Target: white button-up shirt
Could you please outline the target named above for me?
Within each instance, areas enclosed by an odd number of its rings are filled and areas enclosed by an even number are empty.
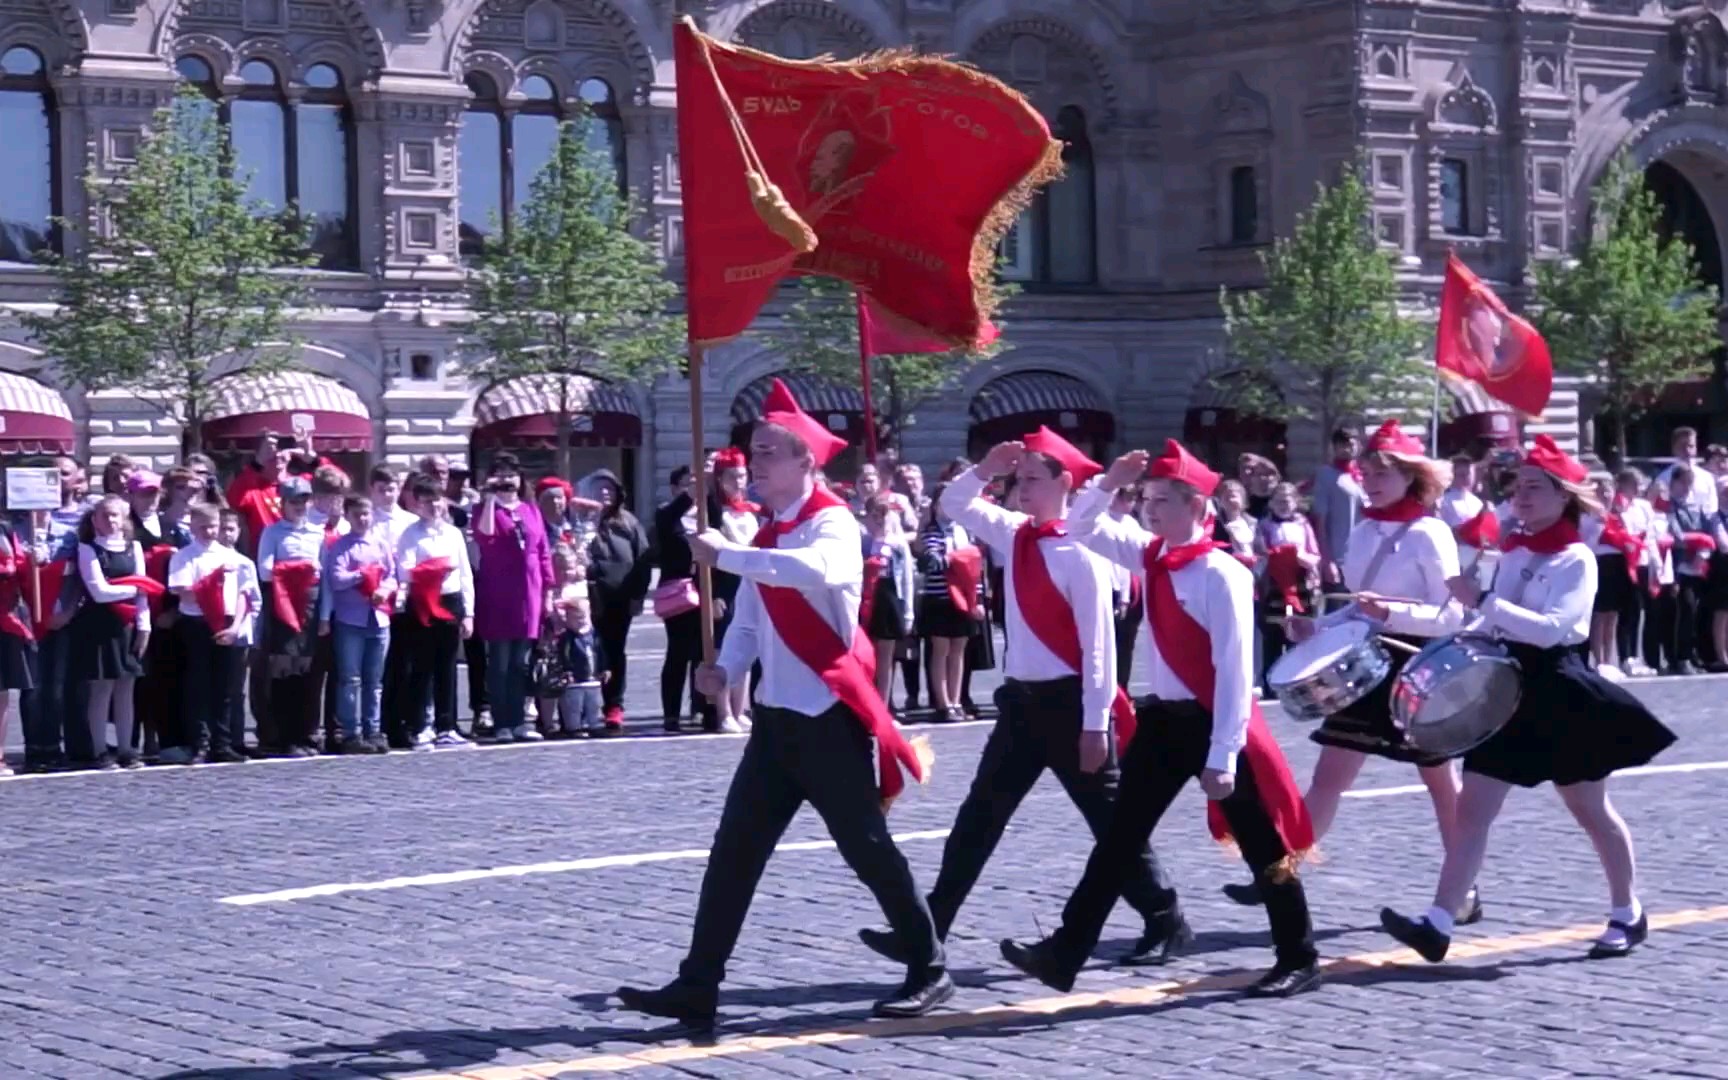
[[[981,498],[988,482],[973,469],[949,482],[941,497],[941,509],[974,536],[1006,555],[1004,576],[1007,643],[1004,658],[1004,676],[1030,683],[1079,676],[1082,684],[1083,731],[1108,731],[1110,709],[1117,688],[1112,585],[1109,564],[1073,535],[1043,538],[1038,543],[1052,580],[1070,606],[1078,633],[1082,668],[1079,672],[1051,653],[1024,618],[1018,601],[1012,554],[1016,532],[1031,520],[1028,515],[1009,511]]]
[[[1254,574],[1226,550],[1214,550],[1171,574],[1170,580],[1179,606],[1208,633],[1214,676],[1211,743],[1206,768],[1233,774],[1237,756],[1245,745],[1253,700]],[[1075,500],[1069,524],[1093,551],[1115,564],[1143,573],[1145,552],[1158,539],[1131,519],[1112,519],[1099,513],[1110,497],[1100,489],[1088,489]],[[1153,630],[1152,591],[1144,587],[1147,609],[1144,633],[1148,645],[1150,693],[1160,699],[1174,701],[1196,700],[1196,696],[1162,656]]]
[[[191,590],[199,582],[220,568],[226,567],[229,571],[223,579],[224,605],[238,642],[250,641],[253,622],[257,614],[261,599],[256,570],[251,561],[232,549],[220,544],[203,545],[195,541],[174,554],[169,565],[168,588],[181,592],[179,610],[183,615],[202,618],[204,614]]]
[[[1448,488],[1440,497],[1437,509],[1441,520],[1451,528],[1456,529],[1477,517],[1482,511],[1485,505],[1482,499],[1472,491]]]
[[[1460,573],[1457,545],[1450,527],[1438,517],[1428,516],[1414,520],[1385,557],[1372,583],[1366,580],[1368,570],[1384,540],[1406,527],[1404,522],[1364,519],[1352,533],[1342,567],[1345,584],[1353,591],[1369,591],[1382,596],[1440,604],[1450,595],[1446,582]],[[1353,603],[1318,620],[1323,627],[1351,618],[1360,617]]]
[[[414,566],[440,557],[449,560],[452,568],[447,572],[441,591],[443,595],[460,594],[466,615],[471,617],[475,608],[475,588],[467,541],[461,530],[446,521],[434,521],[430,525],[416,517],[415,522],[404,529],[397,540],[396,559],[401,602],[405,607]]]
[[[805,665],[782,640],[765,612],[758,588],[762,585],[796,588],[849,648],[857,629],[863,574],[861,534],[855,518],[845,504],[820,511],[779,539],[777,548],[763,549],[734,544],[720,552],[716,567],[743,579],[735,599],[735,612],[717,661],[732,685],[741,685],[758,659],[763,669],[755,694],[762,704],[810,716],[822,715],[838,702],[817,673]],[[807,500],[802,499],[776,517],[781,522],[793,519]]]
[[[1436,636],[1464,630],[1494,634],[1509,640],[1545,648],[1580,644],[1588,640],[1598,577],[1596,558],[1585,543],[1574,543],[1552,555],[1540,555],[1524,547],[1506,553],[1499,564],[1494,587],[1473,614],[1452,598],[1439,605],[1388,604],[1387,628],[1394,632]]]

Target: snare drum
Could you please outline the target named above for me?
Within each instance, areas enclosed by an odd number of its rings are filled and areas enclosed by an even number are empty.
[[[1372,625],[1364,621],[1352,620],[1319,630],[1307,640],[1290,648],[1269,669],[1267,678],[1288,714],[1303,720],[1318,722],[1360,701],[1388,676],[1392,662],[1386,650],[1376,641]]]
[[[1411,746],[1425,753],[1448,757],[1460,756],[1482,744],[1509,721],[1519,705],[1522,689],[1519,664],[1505,645],[1488,636],[1461,634],[1432,641],[1406,663],[1394,685],[1391,701],[1391,719]]]

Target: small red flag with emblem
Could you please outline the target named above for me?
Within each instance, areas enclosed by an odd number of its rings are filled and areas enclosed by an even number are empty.
[[[1471,271],[1455,253],[1448,254],[1436,340],[1436,366],[1445,378],[1475,384],[1490,396],[1531,420],[1540,420],[1552,391],[1553,373],[1549,347],[1539,332],[1526,320],[1510,311],[1494,291]]]

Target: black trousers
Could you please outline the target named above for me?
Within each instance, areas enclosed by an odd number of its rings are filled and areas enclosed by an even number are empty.
[[[1137,872],[1137,860],[1144,845],[1182,788],[1203,771],[1210,746],[1212,717],[1196,702],[1165,702],[1147,698],[1140,703],[1138,732],[1122,762],[1122,788],[1109,828],[1093,849],[1083,876],[1070,896],[1054,940],[1059,957],[1077,971],[1097,943],[1105,922],[1130,877]],[[1309,913],[1303,886],[1297,876],[1276,884],[1266,872],[1289,854],[1258,794],[1252,770],[1245,756],[1238,758],[1235,790],[1220,806],[1244,860],[1260,885],[1280,966],[1305,966],[1316,959]]]
[[[1625,600],[1619,609],[1616,630],[1616,641],[1617,655],[1622,666],[1639,654],[1640,626],[1649,603],[1648,585],[1650,568],[1646,566],[1638,569],[1636,582],[1626,595]]]
[[[197,750],[196,739],[190,744],[182,744],[183,732],[189,727],[180,721],[186,694],[183,683],[188,671],[184,640],[176,624],[153,632],[146,649],[145,674],[135,683],[134,698],[137,730],[154,730],[157,735],[159,747],[163,749],[185,745]]]
[[[1677,588],[1676,603],[1676,620],[1673,657],[1673,663],[1700,662],[1700,630],[1708,592],[1708,582],[1704,576],[1676,575]]]
[[[1117,684],[1125,690],[1130,683],[1134,653],[1143,616],[1143,602],[1137,597],[1123,615],[1115,619],[1115,637],[1117,652]]]
[[[603,703],[606,708],[622,708],[626,685],[628,659],[626,653],[629,632],[638,604],[618,594],[599,590],[591,584],[591,596],[593,600],[593,617],[596,631],[611,664],[611,677],[603,688]]]
[[[930,651],[926,640],[921,637],[914,637],[907,648],[909,655],[900,661],[902,681],[908,710],[917,707],[920,694],[920,686],[933,682],[927,676],[930,659]],[[930,700],[934,701],[933,692]]]
[[[705,727],[714,727],[718,721],[717,706],[703,699],[695,690],[694,674],[702,659],[701,622],[700,610],[694,610],[664,621],[667,638],[666,653],[660,675],[660,691],[663,721],[676,722],[683,714],[683,703],[687,692],[691,705],[691,713],[701,718]]]
[[[755,711],[754,724],[728,793],[703,880],[689,953],[680,969],[680,981],[703,988],[719,985],[767,861],[799,808],[808,801],[821,816],[842,857],[874,896],[910,959],[909,975],[935,977],[945,967],[943,950],[924,899],[917,889],[907,862],[891,838],[877,788],[873,742],[853,714],[840,705],[817,717],[764,706]]]
[[[1080,771],[1078,745],[1082,727],[1082,694],[1078,677],[1037,683],[1009,681],[994,696],[1000,714],[984,749],[972,786],[961,806],[944,850],[941,868],[928,902],[939,934],[945,938],[961,905],[975,884],[1019,805],[1047,769],[1055,774],[1096,839],[1104,837],[1119,795],[1119,773],[1114,759],[1091,775]],[[1177,893],[1144,840],[1123,877],[1122,894],[1148,921],[1172,911],[1177,905]]]
[[[413,623],[418,627],[418,619],[410,612],[402,612],[392,616],[390,642],[387,648],[381,686],[380,720],[382,733],[386,735],[391,746],[401,749],[410,747],[414,733],[418,731],[423,713],[411,715],[412,698],[407,689],[410,658],[402,643],[404,636],[413,634],[408,624]]]
[[[1678,661],[1675,653],[1677,608],[1676,587],[1672,584],[1658,588],[1658,592],[1647,600],[1643,637],[1645,663],[1660,672]]]
[[[220,646],[215,643],[211,624],[202,618],[181,613],[176,625],[185,645],[186,669],[182,682],[184,706],[177,745],[196,749],[204,739],[212,751],[232,747],[230,727],[230,707],[235,688],[237,666],[243,662],[244,650],[233,646]]]
[[[455,616],[454,620],[433,620],[429,626],[423,626],[417,616],[411,614],[397,623],[401,630],[392,630],[391,654],[400,653],[404,659],[402,696],[404,701],[405,737],[410,742],[422,725],[429,709],[433,718],[433,730],[438,733],[456,731],[457,681],[457,659],[462,647],[461,622],[467,613],[460,592],[442,596],[443,606]]]
[[[474,635],[462,643],[462,650],[467,669],[468,681],[468,701],[471,717],[477,721],[481,714],[489,711],[487,691],[485,642]]]

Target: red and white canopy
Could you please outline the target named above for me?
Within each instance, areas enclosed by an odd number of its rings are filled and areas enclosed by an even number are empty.
[[[60,393],[25,375],[0,371],[0,454],[72,454],[76,446],[76,430],[71,411]]]
[[[336,452],[364,452],[373,449],[373,424],[368,410],[356,392],[332,378],[310,372],[290,370],[263,375],[240,373],[224,377],[213,384],[217,399],[203,423],[201,440],[209,451],[242,451],[251,449],[265,432],[284,434],[305,427],[314,438],[317,450]]]
[[[632,395],[623,387],[584,375],[528,375],[498,383],[484,391],[475,404],[473,442],[488,449],[549,449],[557,446],[559,416],[566,415],[570,424],[569,446],[577,447],[636,447],[642,444],[643,430],[640,414]]]

